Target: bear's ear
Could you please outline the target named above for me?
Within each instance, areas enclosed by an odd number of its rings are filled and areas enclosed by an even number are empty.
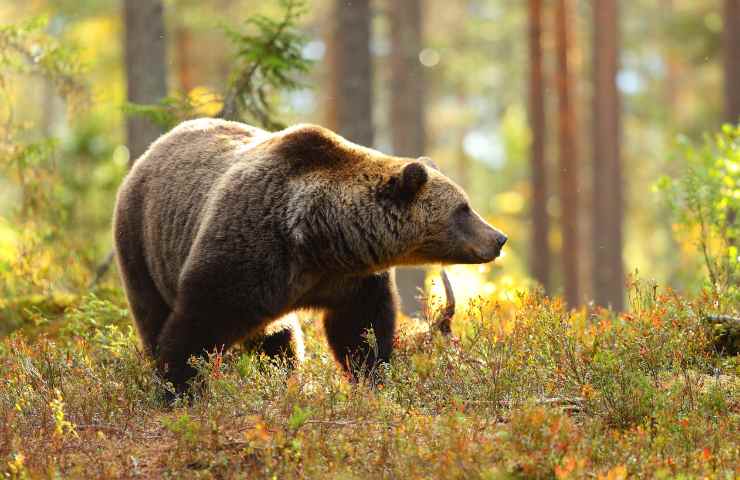
[[[429,157],[425,156],[420,156],[417,160],[427,166],[437,171],[441,171],[436,163]]]
[[[403,169],[400,176],[399,193],[402,198],[408,200],[413,199],[421,188],[425,185],[428,180],[428,173],[424,165],[417,161],[407,164]]]

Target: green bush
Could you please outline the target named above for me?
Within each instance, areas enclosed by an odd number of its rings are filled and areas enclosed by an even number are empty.
[[[675,180],[665,176],[658,183],[659,189],[672,208],[685,239],[695,241],[703,258],[711,287],[722,294],[724,308],[737,307],[740,301],[740,126],[725,125],[719,133],[706,136],[701,144],[696,145],[684,138],[678,138],[677,155],[685,165],[685,169]]]

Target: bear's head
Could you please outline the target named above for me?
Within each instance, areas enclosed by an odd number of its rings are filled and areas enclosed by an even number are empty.
[[[365,269],[375,271],[398,265],[477,263],[490,262],[499,256],[507,237],[484,220],[472,208],[464,191],[436,168],[428,158],[415,159],[389,156],[368,148],[357,145],[324,128],[312,125],[299,125],[285,130],[271,140],[277,156],[290,162],[292,183],[296,188],[288,215],[288,224],[297,249],[325,268],[356,271]]]
[[[503,233],[489,224],[472,208],[465,192],[451,180],[440,172],[427,157],[400,163],[398,171],[389,178],[380,196],[392,200],[400,215],[399,233],[404,239],[403,252],[397,260],[398,264],[419,264],[430,263],[453,264],[474,264],[490,262],[499,256],[507,238]]]

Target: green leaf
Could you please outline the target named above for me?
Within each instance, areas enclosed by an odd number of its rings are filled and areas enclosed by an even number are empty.
[[[312,411],[308,408],[304,409],[297,405],[293,406],[293,411],[288,421],[288,425],[291,430],[297,430],[304,425],[306,421],[310,418]]]

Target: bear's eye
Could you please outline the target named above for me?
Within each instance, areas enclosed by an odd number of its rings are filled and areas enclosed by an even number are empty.
[[[467,202],[459,204],[454,211],[453,216],[453,220],[455,224],[455,228],[459,229],[463,229],[469,224],[471,217],[472,210]]]

